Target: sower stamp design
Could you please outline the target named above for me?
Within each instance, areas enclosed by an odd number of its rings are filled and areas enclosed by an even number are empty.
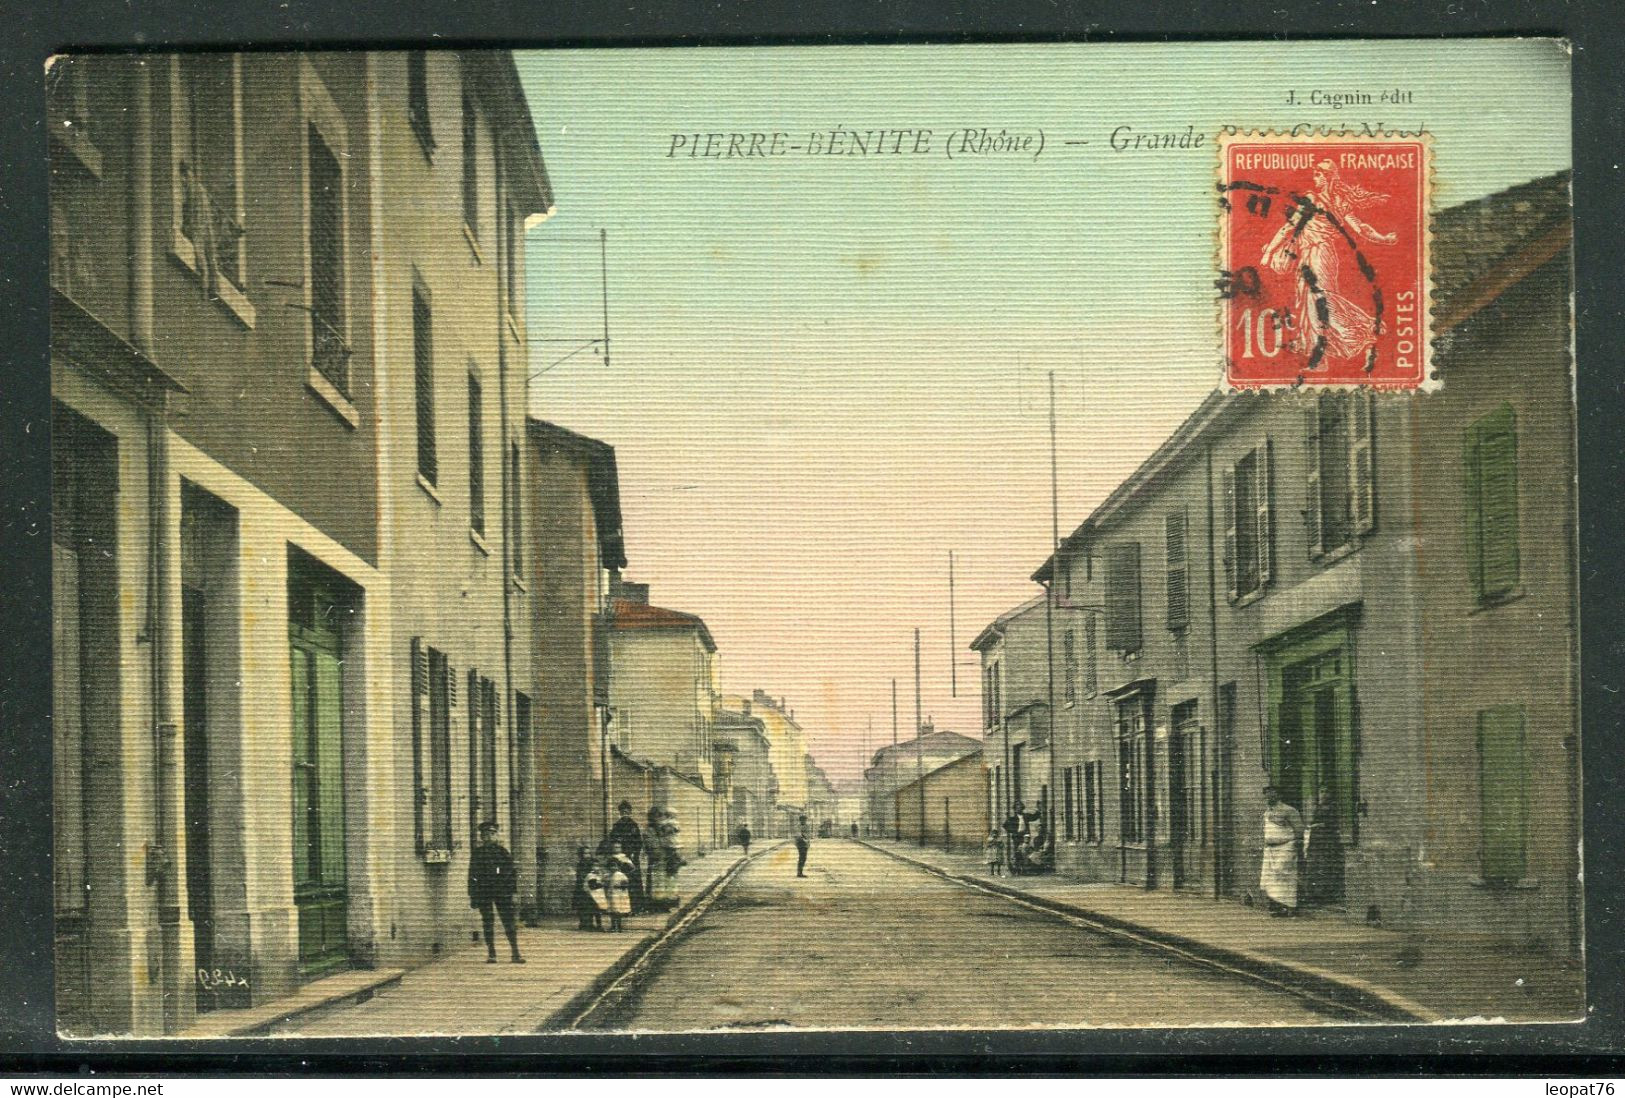
[[[1424,136],[1229,134],[1220,137],[1220,217],[1219,276],[1226,384],[1233,389],[1307,384],[1415,390],[1430,387],[1429,144]]]

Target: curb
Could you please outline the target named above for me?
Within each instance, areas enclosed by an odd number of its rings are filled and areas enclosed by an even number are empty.
[[[195,1029],[174,1035],[181,1038],[200,1040],[217,1040],[270,1035],[267,1031],[293,1020],[364,1002],[400,983],[408,970],[404,969],[379,970],[376,976],[353,988],[327,998],[291,1005],[267,1015],[218,1032],[198,1033]]]
[[[627,952],[595,976],[591,982],[550,1013],[532,1029],[532,1033],[552,1033],[569,1031],[575,1018],[586,1010],[603,992],[665,940],[666,933],[696,907],[730,881],[743,866],[785,844],[782,840],[761,848],[759,852],[749,857],[741,856],[708,884],[683,902],[670,913],[664,926]]]
[[[859,838],[861,844],[877,852],[958,883],[989,891],[1089,924],[1093,929],[1179,954],[1267,984],[1290,986],[1379,1021],[1399,1023],[1431,1023],[1444,1020],[1441,1014],[1397,992],[1353,976],[1234,947],[1222,946],[1024,891],[981,878],[962,875]]]

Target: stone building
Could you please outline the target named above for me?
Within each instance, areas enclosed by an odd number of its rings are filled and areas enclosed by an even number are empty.
[[[981,742],[945,729],[939,730],[927,721],[916,738],[882,748],[874,753],[864,773],[869,834],[879,837],[898,834],[900,826],[894,794],[898,789],[947,764],[983,750]]]
[[[446,900],[475,815],[513,826],[526,793],[510,769],[517,669],[497,627],[477,636],[453,610],[475,604],[496,624],[510,611],[507,453],[523,403],[510,363],[523,363],[522,226],[552,205],[527,109],[506,53],[341,53],[57,58],[50,76],[51,170],[57,996],[64,1033],[177,1033],[203,1012],[265,1002],[341,968],[399,963],[430,954],[467,930],[469,909]],[[414,674],[428,656],[431,717],[424,738]]]

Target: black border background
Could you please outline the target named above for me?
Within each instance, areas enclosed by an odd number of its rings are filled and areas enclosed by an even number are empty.
[[[10,351],[0,369],[0,669],[0,1071],[69,1073],[438,1074],[502,1073],[1051,1074],[1517,1074],[1570,1076],[1625,1073],[1625,961],[1619,800],[1625,649],[1620,535],[1622,431],[1622,261],[1619,228],[1625,221],[1625,46],[1620,5],[1603,0],[1460,0],[1448,5],[1359,0],[1233,5],[1211,1],[1007,0],[997,6],[918,0],[841,0],[810,9],[790,0],[726,3],[482,0],[380,0],[211,3],[200,0],[25,0],[8,5],[0,61],[0,344]],[[1008,41],[1148,41],[1226,38],[1419,37],[1496,34],[1557,34],[1573,41],[1582,689],[1588,984],[1593,1017],[1583,1025],[1336,1029],[836,1034],[288,1041],[65,1043],[54,1037],[51,967],[50,802],[48,254],[43,62],[55,50],[176,46],[299,47],[432,45],[549,46]]]

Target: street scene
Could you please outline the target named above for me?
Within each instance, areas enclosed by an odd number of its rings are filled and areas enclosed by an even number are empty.
[[[64,1038],[301,1038],[633,1032],[1231,1027],[1573,1021],[1585,1017],[1567,62],[1563,42],[1489,39],[1459,43],[350,51],[62,55],[50,65],[55,1016]],[[1242,90],[1228,74],[1252,64],[1275,82]]]

